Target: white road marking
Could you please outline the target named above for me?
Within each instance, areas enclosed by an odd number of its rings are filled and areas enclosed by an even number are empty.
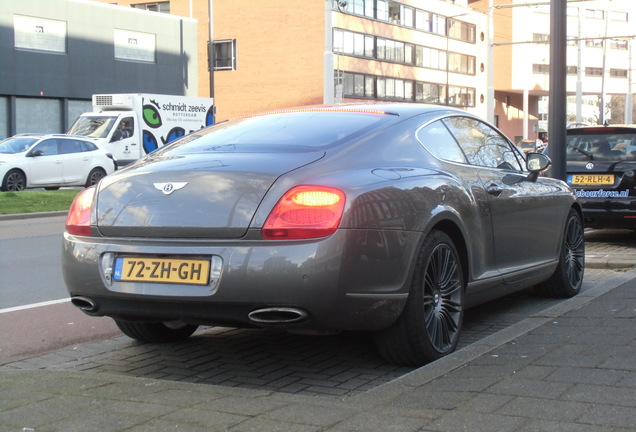
[[[62,303],[71,301],[69,297],[64,299],[54,300],[48,301],[32,304],[2,309],[0,309],[0,314],[17,311],[29,309],[39,307]]]

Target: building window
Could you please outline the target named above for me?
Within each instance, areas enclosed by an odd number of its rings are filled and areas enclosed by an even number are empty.
[[[156,61],[156,37],[154,34],[126,31],[128,30],[114,29],[114,51],[115,59],[120,60],[153,63]]]
[[[533,74],[549,74],[550,70],[550,66],[545,64],[533,64]]]
[[[14,48],[19,49],[30,50],[66,54],[67,27],[66,22],[32,17],[14,15]]]
[[[448,98],[446,98],[446,86],[439,84],[414,81],[391,77],[378,76],[338,71],[334,71],[335,83],[343,85],[342,93],[344,97],[386,100],[406,102],[412,102],[442,104],[447,104],[465,107],[475,107],[476,90],[472,88],[453,86],[448,89]]]
[[[351,0],[343,1],[333,0],[333,9],[346,13],[373,18],[396,25],[445,36],[449,34],[451,38],[475,44],[476,38],[476,25],[459,21],[394,1],[382,0]]]
[[[403,5],[397,2],[389,2],[389,22],[393,24],[409,27],[413,27],[414,23],[414,9],[411,7]]]
[[[590,67],[586,67],[585,70],[585,74],[586,76],[595,77],[601,77],[603,74],[603,70],[602,68]]]
[[[475,107],[475,89],[465,88],[467,87],[452,86],[447,87],[448,96],[445,102],[448,105],[467,107]]]
[[[383,21],[389,21],[389,10],[388,1],[386,0],[377,0],[376,7],[376,19]]]
[[[214,70],[237,70],[236,47],[236,39],[232,39],[230,40],[214,41]]]
[[[538,43],[548,43],[550,42],[550,38],[549,34],[533,33],[533,42]]]
[[[476,28],[474,25],[450,18],[448,20],[448,33],[447,37],[458,40],[465,41],[471,43],[475,43],[476,39]]]
[[[448,71],[455,73],[459,73],[471,75],[475,75],[475,58],[473,57],[451,52],[452,53],[448,53]]]
[[[578,67],[576,66],[567,66],[566,69],[566,74],[569,75],[577,75],[578,71]]]
[[[628,41],[626,40],[614,40],[610,39],[610,47],[611,49],[624,50],[628,50]]]
[[[611,11],[609,11],[609,19],[615,21],[627,22],[628,20],[628,16],[627,12]]]
[[[416,102],[422,103],[426,103],[439,104],[443,102],[441,96],[443,88],[440,84],[420,82],[415,82],[415,98]]]
[[[432,13],[422,10],[416,10],[415,17],[415,28],[427,32],[432,32]]]
[[[157,12],[166,13],[170,13],[170,1],[164,1],[162,2],[143,3],[131,5],[131,7],[139,9]]]
[[[586,9],[585,14],[586,18],[596,19],[600,19],[600,20],[604,19],[605,15],[604,10]]]
[[[587,47],[598,48],[602,48],[604,43],[603,39],[586,39],[585,42],[585,46]]]
[[[627,78],[628,72],[626,69],[610,69],[610,77],[615,78]]]

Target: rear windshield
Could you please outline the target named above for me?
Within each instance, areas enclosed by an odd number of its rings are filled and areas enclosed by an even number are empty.
[[[604,134],[571,135],[567,137],[567,144],[566,151],[568,160],[608,160],[615,161],[636,159],[636,133],[608,133]]]
[[[383,124],[391,114],[369,112],[315,111],[307,110],[254,116],[223,123],[189,135],[164,148],[160,153],[174,154],[208,152],[259,151],[288,151],[325,148],[345,139],[349,139],[371,131]]]

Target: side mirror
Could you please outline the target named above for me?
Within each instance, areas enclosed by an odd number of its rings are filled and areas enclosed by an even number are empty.
[[[534,153],[532,152],[527,154],[526,164],[528,171],[533,172],[538,172],[543,171],[548,168],[551,164],[551,160],[547,155],[539,153]]]
[[[39,150],[34,150],[28,154],[27,157],[36,157],[43,156],[43,151]]]
[[[529,172],[528,176],[521,174],[508,174],[503,178],[503,182],[508,185],[513,185],[525,181],[532,182],[536,182],[541,172],[548,168],[551,164],[550,158],[546,155],[539,153],[530,152],[527,154],[526,165]]]

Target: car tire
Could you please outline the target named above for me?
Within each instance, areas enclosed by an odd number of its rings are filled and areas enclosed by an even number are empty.
[[[1,189],[3,191],[20,191],[25,189],[26,185],[26,177],[22,171],[15,169],[8,171],[2,182]]]
[[[558,266],[552,276],[546,281],[535,286],[536,291],[542,295],[549,297],[566,298],[575,296],[580,290],[583,282],[585,262],[584,231],[582,219],[579,213],[571,208],[565,225]]]
[[[159,343],[174,342],[186,339],[194,333],[198,327],[197,325],[192,325],[179,322],[141,322],[114,320],[119,329],[128,337],[144,342]]]
[[[85,186],[88,187],[96,185],[102,178],[106,176],[106,172],[103,169],[99,168],[94,168],[89,174],[87,178],[87,180]]]
[[[418,256],[409,294],[405,307],[397,321],[390,327],[375,334],[375,341],[379,352],[388,362],[409,366],[420,366],[443,357],[456,349],[459,340],[464,314],[464,295],[465,285],[461,260],[453,242],[448,235],[440,231],[433,231],[426,239]]]

